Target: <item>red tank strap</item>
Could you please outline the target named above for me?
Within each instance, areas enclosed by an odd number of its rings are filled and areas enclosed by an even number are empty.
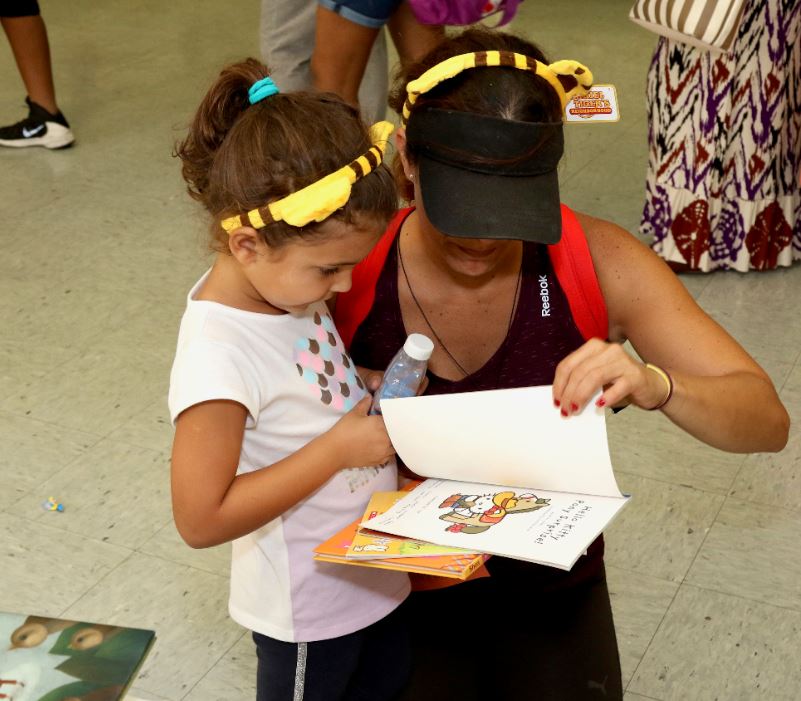
[[[334,316],[338,331],[346,348],[350,348],[351,343],[357,329],[367,316],[374,302],[376,285],[384,264],[402,223],[413,208],[406,208],[398,211],[389,224],[385,232],[365,259],[354,268],[352,276],[352,285],[349,291],[338,295],[336,302]]]
[[[562,237],[559,243],[548,247],[554,271],[565,294],[577,327],[585,339],[596,337],[606,339],[608,334],[608,319],[606,305],[597,278],[585,235],[573,211],[562,204]],[[398,211],[379,241],[365,259],[354,269],[351,289],[337,297],[334,315],[337,327],[345,347],[349,348],[356,331],[367,316],[374,302],[376,285],[386,259],[402,223],[413,208],[406,208]]]
[[[608,335],[608,317],[605,303],[595,271],[585,235],[573,211],[564,204],[561,206],[562,222],[562,237],[559,243],[548,247],[554,271],[565,294],[577,327],[585,339],[596,338],[606,339]]]

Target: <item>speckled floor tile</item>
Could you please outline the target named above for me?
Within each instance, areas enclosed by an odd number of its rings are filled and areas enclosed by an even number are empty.
[[[630,501],[606,532],[607,546],[607,562],[623,569],[669,581],[681,582],[693,561],[725,497],[710,493],[626,474],[618,474],[618,482],[622,491],[633,495]]]
[[[255,646],[250,633],[246,633],[221,660],[217,662],[192,690],[184,697],[184,701],[243,701],[256,698],[256,672],[257,660],[255,650]]]
[[[29,415],[34,419],[94,434],[105,435],[122,425],[152,403],[153,397],[163,395],[167,365],[157,374],[153,373],[153,358],[140,356],[132,348],[125,358],[112,353],[110,348],[89,348],[70,365],[69,372],[57,371],[48,373],[42,380],[24,385],[3,400],[0,407],[10,413]]]
[[[134,549],[145,542],[172,518],[169,491],[169,468],[167,455],[126,444],[103,440],[89,450],[73,463],[43,483],[40,494],[28,494],[10,508],[12,513],[42,522],[53,515],[39,508],[42,494],[55,496],[65,504],[65,512],[59,515],[61,527],[68,531]]]
[[[243,635],[243,629],[229,619],[227,611],[228,583],[226,578],[153,557],[136,554],[63,613],[67,616],[156,630],[156,640],[133,686],[172,699],[180,699],[198,682]]]
[[[801,511],[759,505],[728,498],[720,512],[687,576],[686,581],[701,587],[801,611],[801,561],[799,557],[799,543],[801,539]]]
[[[3,448],[0,454],[0,472],[3,476],[3,487],[0,491],[0,508],[7,507],[27,492],[34,492],[37,498],[42,498],[41,487],[43,482],[83,455],[100,440],[99,436],[67,429],[0,411],[0,444]],[[10,498],[15,492],[18,498]]]
[[[780,396],[791,417],[790,435],[787,447],[780,453],[751,455],[745,462],[732,487],[729,495],[742,500],[792,509],[801,509],[801,363],[797,363],[780,392]]]
[[[725,495],[730,488],[745,459],[744,455],[726,453],[706,445],[688,435],[669,421],[661,412],[648,412],[631,408],[607,417],[607,430],[612,461],[615,470],[674,484]]]
[[[108,435],[109,440],[119,443],[127,443],[159,452],[169,454],[172,449],[172,439],[174,433],[167,408],[167,384],[165,380],[164,396],[132,417]]]
[[[117,442],[126,443],[148,449],[169,454],[171,450],[174,431],[170,422],[166,394],[169,385],[165,379],[164,395],[155,402],[133,416],[108,435],[109,439]]]
[[[62,527],[63,514],[46,512],[47,520],[41,523],[0,512],[0,571],[3,575],[0,590],[0,610],[41,615],[60,616],[66,608],[110,573],[132,554],[131,550],[65,531]],[[42,508],[37,504],[32,507],[38,514]]]
[[[771,606],[736,597],[683,585],[650,647],[629,687],[630,691],[666,701],[797,701],[801,680],[798,652],[801,647],[801,612]]]
[[[195,549],[190,547],[182,540],[175,527],[174,523],[171,518],[168,523],[137,549],[139,552],[205,571],[225,577],[229,577],[231,561],[231,544],[225,544],[211,548]]]
[[[738,341],[763,367],[777,387],[782,387],[801,353],[801,328],[794,308],[774,304],[768,314],[762,305],[747,302],[729,303],[724,299],[709,299],[710,290],[718,284],[713,279],[699,299],[700,305]],[[793,285],[777,287],[776,293],[789,299],[797,298],[801,283],[801,274]],[[749,278],[741,275],[741,284],[747,288]],[[796,266],[792,271],[801,272],[801,267]],[[775,278],[784,282],[788,278]]]
[[[125,695],[125,701],[178,701],[178,699],[172,699],[162,696],[156,695],[133,685]]]
[[[605,143],[600,138],[593,160],[569,177],[560,189],[562,200],[572,208],[615,223],[637,236],[645,193],[646,157],[642,143],[635,143],[631,133],[626,133],[618,140]],[[609,125],[610,130],[615,125]],[[610,177],[610,171],[615,177]],[[604,125],[595,125],[600,128]]]
[[[649,645],[678,588],[678,584],[608,566],[607,577],[621,661],[621,665],[624,689],[632,677],[636,668]]]

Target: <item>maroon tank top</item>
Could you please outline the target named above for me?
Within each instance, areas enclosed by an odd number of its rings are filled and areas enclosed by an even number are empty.
[[[479,370],[459,380],[453,381],[428,373],[429,383],[426,394],[438,394],[543,385],[552,383],[557,364],[568,354],[583,344],[584,340],[574,322],[565,296],[553,271],[549,257],[544,247],[536,244],[524,243],[520,297],[508,335],[495,353]],[[397,255],[398,235],[378,280],[373,307],[354,335],[349,353],[357,365],[372,369],[385,369],[408,335],[401,316],[398,292],[398,260]]]
[[[507,336],[495,353],[479,370],[460,380],[452,381],[428,373],[429,384],[424,394],[439,394],[544,385],[552,383],[557,364],[568,354],[583,344],[584,340],[573,320],[568,303],[555,275],[545,246],[524,242],[521,288],[517,309]],[[357,365],[378,371],[386,368],[407,337],[401,314],[398,292],[398,235],[377,282],[374,303],[366,318],[356,331],[350,349],[350,356]],[[600,536],[590,547],[586,556],[580,558],[570,573],[521,561],[497,557],[490,558],[487,565],[493,576],[506,574],[513,578],[525,574],[526,581],[537,580],[542,588],[559,587],[594,576],[602,566],[603,542]]]

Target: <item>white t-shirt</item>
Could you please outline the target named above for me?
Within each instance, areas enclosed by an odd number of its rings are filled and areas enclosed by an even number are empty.
[[[205,274],[190,292],[181,324],[170,383],[169,408],[173,424],[180,413],[195,404],[214,399],[227,399],[243,404],[248,414],[237,474],[265,468],[293,453],[329,429],[366,394],[324,303],[312,304],[303,315],[271,315],[241,310],[213,302],[193,300],[206,278]],[[402,602],[410,590],[408,577],[402,573],[313,561],[313,548],[361,516],[372,492],[397,490],[397,471],[394,462],[383,468],[356,468],[339,471],[312,495],[260,529],[233,541],[229,610],[233,619],[247,628],[281,641],[302,642],[333,638],[359,630],[383,618]]]

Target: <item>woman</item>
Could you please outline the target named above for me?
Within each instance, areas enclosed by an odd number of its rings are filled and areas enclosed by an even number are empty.
[[[357,365],[383,369],[409,332],[421,332],[436,340],[430,366],[428,394],[552,384],[555,407],[565,418],[580,410],[602,389],[599,405],[657,409],[694,436],[721,449],[739,452],[780,450],[786,444],[789,420],[767,375],[729,335],[703,313],[663,261],[618,226],[559,206],[556,166],[562,153],[562,113],[567,97],[590,86],[591,73],[576,62],[547,63],[536,46],[510,35],[473,28],[446,42],[401,74],[390,103],[405,119],[398,133],[399,175],[416,207],[400,212],[377,247],[354,273],[353,289],[336,300],[337,323]],[[404,606],[413,630],[414,677],[404,699],[555,699],[622,698],[619,660],[603,565],[603,539],[597,539],[569,573],[494,556],[486,564],[492,576],[441,589],[415,592]],[[620,344],[627,338],[649,366],[627,355]]]
[[[640,231],[653,239],[653,249],[677,271],[709,272],[718,269],[769,270],[792,265],[801,258],[801,46],[801,2],[747,0],[736,39],[729,53],[717,54],[663,38],[658,43],[648,72],[649,152],[645,202]]]

